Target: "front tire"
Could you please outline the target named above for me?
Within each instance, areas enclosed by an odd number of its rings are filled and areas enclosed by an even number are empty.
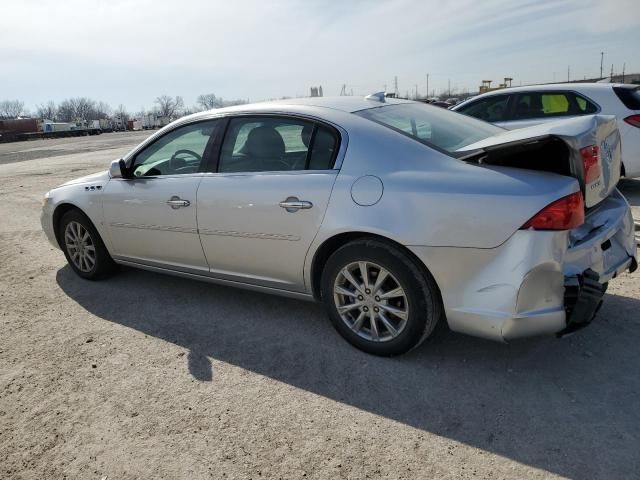
[[[442,313],[441,300],[434,279],[415,260],[393,244],[373,239],[351,242],[337,250],[328,260],[323,272],[321,282],[322,298],[334,326],[342,336],[354,346],[368,353],[383,356],[390,356],[402,354],[418,346],[432,333]]]
[[[115,269],[115,265],[104,244],[99,234],[88,217],[78,210],[71,210],[62,216],[59,226],[59,239],[61,247],[70,266],[81,277],[90,280],[94,280],[105,277]]]

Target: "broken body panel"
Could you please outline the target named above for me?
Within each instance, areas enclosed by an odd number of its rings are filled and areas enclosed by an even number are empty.
[[[574,177],[579,181],[586,207],[590,208],[598,204],[614,191],[620,178],[621,168],[621,141],[615,117],[610,115],[592,115],[542,124],[533,127],[505,132],[464,147],[458,151],[462,160],[489,165],[497,165],[546,171]],[[598,164],[588,165],[584,159],[585,148],[596,147],[596,155],[593,160]],[[590,167],[600,174],[591,180],[585,169]]]
[[[597,312],[608,281],[627,270],[634,271],[637,267],[633,220],[628,203],[616,188],[620,175],[620,138],[614,117],[596,115],[499,134],[459,150],[464,161],[499,168],[521,168],[545,171],[577,178],[584,196],[586,211],[584,224],[570,230],[549,231],[529,229],[516,231],[504,244],[492,249],[465,252],[419,247],[412,249],[430,268],[440,283],[448,322],[453,330],[487,338],[504,341],[533,335],[570,332],[588,324]],[[599,148],[598,165],[600,176],[590,182],[586,181],[581,150],[594,145]],[[448,254],[467,258],[465,272],[451,272]]]

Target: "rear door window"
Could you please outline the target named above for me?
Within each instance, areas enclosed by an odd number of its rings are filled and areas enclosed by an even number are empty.
[[[255,172],[278,171],[316,170],[331,169],[339,146],[338,136],[329,128],[304,119],[279,117],[243,117],[231,119],[222,146],[218,168],[218,172]]]
[[[487,98],[478,100],[465,105],[455,111],[489,122],[498,122],[506,120],[507,108],[510,95],[497,95]]]
[[[598,110],[594,104],[585,98],[572,92],[528,92],[518,94],[515,100],[513,108],[513,119],[517,120],[572,116],[594,113]]]

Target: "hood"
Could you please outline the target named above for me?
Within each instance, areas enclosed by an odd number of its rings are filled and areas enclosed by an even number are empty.
[[[109,174],[107,170],[100,172],[77,178],[64,183],[54,188],[58,188],[71,185],[75,185],[89,183],[100,184],[104,185],[110,178]]]

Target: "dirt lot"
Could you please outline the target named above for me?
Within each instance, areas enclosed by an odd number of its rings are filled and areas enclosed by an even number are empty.
[[[352,348],[335,333],[318,305],[128,269],[104,282],[83,282],[67,267],[62,253],[49,245],[39,227],[39,213],[43,192],[68,179],[99,171],[147,135],[138,133],[0,145],[0,478],[79,478],[83,479],[174,478],[494,478],[530,478],[621,479],[638,478],[640,468],[640,275],[625,275],[612,283],[599,319],[589,328],[566,339],[543,338],[502,345],[443,331],[412,354],[393,359],[374,358]],[[622,187],[635,206],[640,205],[640,181],[626,181]]]

